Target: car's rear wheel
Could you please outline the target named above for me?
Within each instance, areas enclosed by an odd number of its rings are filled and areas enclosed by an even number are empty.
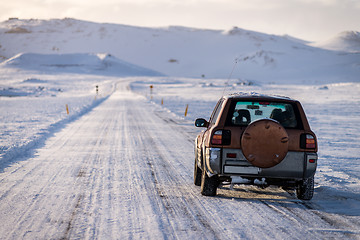
[[[296,190],[296,194],[298,199],[305,200],[311,200],[313,196],[314,192],[314,177],[309,177],[311,178],[304,179],[303,181],[299,182],[297,187]]]
[[[215,196],[217,191],[217,188],[219,184],[219,179],[217,175],[210,177],[207,174],[204,168],[202,172],[201,183],[201,194],[205,196]]]
[[[195,159],[194,168],[194,184],[197,186],[201,186],[202,170],[198,167],[197,160],[198,159]]]

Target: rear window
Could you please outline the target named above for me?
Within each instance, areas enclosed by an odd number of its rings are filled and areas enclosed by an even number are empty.
[[[230,109],[229,114],[227,121],[228,125],[246,126],[255,120],[267,118],[273,119],[279,122],[283,127],[288,128],[298,128],[300,121],[296,113],[295,106],[290,103],[277,102],[245,101],[240,101],[233,103]]]

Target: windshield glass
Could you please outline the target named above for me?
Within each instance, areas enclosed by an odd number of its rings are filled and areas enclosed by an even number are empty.
[[[270,118],[275,120],[279,122],[283,127],[288,128],[296,128],[298,125],[298,121],[292,104],[288,103],[266,102],[244,102],[240,101],[235,104],[232,111],[229,112],[231,120],[230,121],[232,125],[246,126],[252,122],[259,119]]]

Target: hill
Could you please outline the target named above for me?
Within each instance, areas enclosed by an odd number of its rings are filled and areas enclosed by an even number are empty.
[[[295,83],[352,82],[358,82],[360,74],[360,54],[334,51],[323,49],[309,45],[304,41],[287,36],[280,36],[264,34],[235,27],[227,31],[219,30],[198,29],[175,26],[160,28],[147,28],[115,24],[97,23],[65,18],[67,19],[38,20],[34,19],[26,20],[13,19],[0,23],[0,55],[7,59],[23,52],[27,53],[50,54],[109,53],[113,56],[124,61],[171,76],[187,77],[228,78],[234,66],[232,77],[263,82]]]
[[[345,31],[340,33],[336,36],[326,41],[316,43],[312,44],[313,46],[331,50],[348,52],[353,53],[360,53],[360,32],[352,31]]]
[[[21,53],[1,63],[0,65],[6,67],[15,67],[30,70],[40,70],[43,72],[60,72],[79,73],[121,76],[161,76],[161,73],[122,61],[109,54],[89,54],[85,53],[77,54],[45,54],[25,53]]]

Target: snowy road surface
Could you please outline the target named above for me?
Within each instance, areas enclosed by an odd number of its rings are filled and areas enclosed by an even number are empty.
[[[120,83],[116,92],[105,101],[91,111],[52,135],[46,141],[0,173],[0,239],[330,239],[360,239],[359,216],[355,216],[331,213],[318,207],[316,203],[299,201],[295,196],[280,189],[274,188],[261,189],[253,187],[237,187],[233,190],[220,189],[217,197],[205,197],[200,195],[200,189],[192,184],[193,166],[193,149],[194,129],[169,116],[168,112],[157,109],[143,97],[127,90],[126,83]]]

